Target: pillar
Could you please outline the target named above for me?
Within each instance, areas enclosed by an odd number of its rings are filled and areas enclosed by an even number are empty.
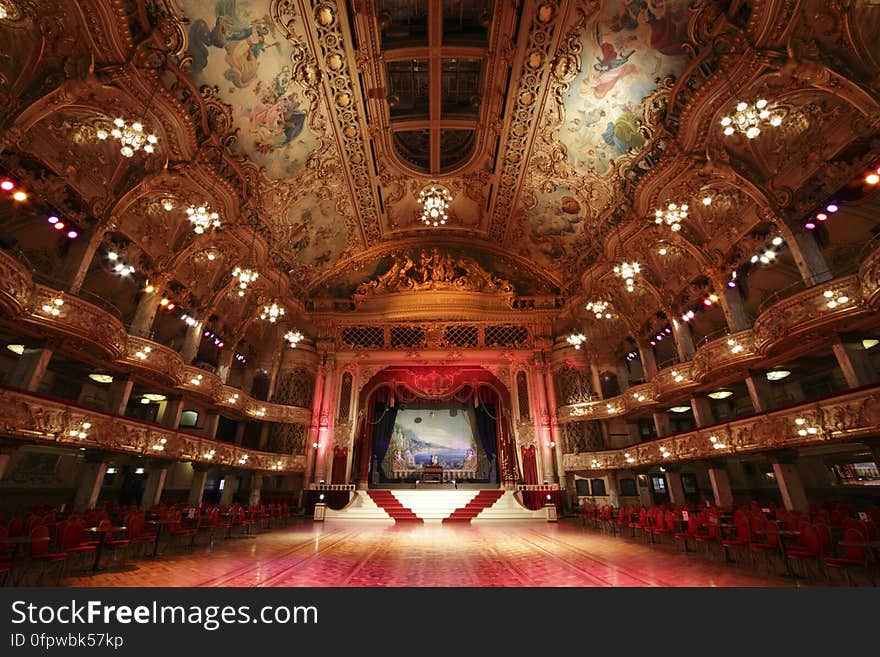
[[[716,506],[728,509],[733,507],[733,495],[727,470],[723,462],[713,464],[709,467],[708,472]]]
[[[268,444],[269,437],[271,426],[268,422],[261,423],[261,428],[258,446],[258,450],[265,451]]]
[[[203,327],[203,322],[197,322],[195,325],[187,327],[183,344],[180,352],[182,359],[185,364],[190,364],[197,356],[202,337]]]
[[[681,475],[679,471],[667,468],[665,475],[666,482],[671,504],[675,506],[684,506],[686,502]]]
[[[711,425],[715,422],[709,399],[702,397],[691,397],[691,406],[697,427],[699,428]]]
[[[34,392],[38,389],[53,354],[53,349],[48,347],[26,348],[19,357],[14,368],[7,377],[7,385],[24,390]]]
[[[222,383],[226,384],[227,382],[234,358],[235,348],[233,347],[221,351],[221,355],[218,362],[217,373]]]
[[[203,435],[210,439],[214,439],[216,435],[220,416],[218,412],[214,411],[208,411],[205,415],[205,420],[202,429]]]
[[[239,477],[232,474],[227,474],[225,477],[225,483],[224,488],[221,494],[219,503],[223,506],[228,506],[232,503],[238,483]]]
[[[772,409],[775,395],[773,393],[770,383],[762,373],[750,373],[745,377],[745,381],[752,405],[755,412],[766,412]]]
[[[150,337],[152,334],[152,329],[155,317],[160,307],[160,303],[163,296],[161,290],[167,281],[167,277],[161,279],[149,281],[155,289],[152,293],[144,292],[138,301],[134,316],[129,327],[129,333],[144,337]]]
[[[657,433],[657,437],[662,437],[671,434],[671,427],[668,415],[665,411],[653,411],[652,415],[654,421],[655,429]]]
[[[184,402],[182,396],[169,396],[166,400],[161,419],[159,421],[162,425],[175,430],[179,428],[180,419],[183,411]]]
[[[313,482],[317,484],[322,480],[330,481],[327,470],[330,465],[330,460],[327,456],[332,453],[334,412],[337,381],[335,366],[332,355],[328,354],[325,357],[325,370],[323,380],[322,402],[318,430],[318,440],[319,446],[315,454],[315,466],[313,478]]]
[[[773,469],[785,508],[790,511],[794,510],[808,512],[808,502],[805,490],[793,456],[778,456],[771,459]]]
[[[95,231],[87,239],[82,238],[69,242],[69,248],[63,259],[58,277],[68,285],[68,290],[71,294],[75,294],[79,291],[91,265],[94,256],[104,237],[105,231],[105,226],[98,226]]]
[[[877,379],[877,373],[865,350],[858,344],[843,342],[839,335],[835,335],[832,344],[833,352],[849,387],[853,388],[873,384]]]
[[[682,322],[671,313],[666,313],[670,317],[670,321],[675,341],[679,360],[683,362],[692,359],[695,351],[695,348],[689,324]]]
[[[564,453],[562,432],[558,423],[557,414],[557,406],[556,393],[551,370],[549,366],[545,363],[544,372],[545,388],[549,413],[551,438],[555,444],[554,453],[552,458],[555,458],[557,477],[560,488],[564,488],[566,480],[563,462],[563,455]]]
[[[598,365],[595,361],[591,360],[590,365],[591,381],[594,393],[597,395],[598,399],[604,399],[604,395],[601,383],[600,371]]]
[[[808,287],[831,279],[833,276],[821,250],[812,233],[806,230],[798,230],[794,234],[794,240],[787,243],[803,280]]]
[[[552,419],[549,412],[544,374],[543,369],[545,365],[538,354],[535,359],[529,363],[528,372],[531,379],[531,388],[533,392],[533,417],[536,434],[541,452],[541,461],[539,474],[542,480],[556,484],[554,454],[553,449],[550,445],[552,438]]]
[[[79,481],[74,500],[74,511],[79,512],[94,508],[98,499],[109,461],[108,457],[103,454],[87,454],[79,472]]]
[[[623,394],[629,387],[629,373],[628,369],[625,364],[619,364],[616,369],[620,394]]]
[[[629,440],[629,444],[635,444],[640,442],[641,440],[639,425],[637,421],[631,421],[625,420],[625,423]],[[611,447],[611,445],[606,445],[606,447]]]
[[[133,379],[128,375],[115,375],[111,384],[109,400],[107,409],[110,413],[118,415],[124,415],[131,393],[133,386]]]
[[[608,475],[604,477],[606,489],[609,499],[610,504],[615,507],[620,507],[620,497],[618,481],[616,474],[612,472]]]
[[[245,431],[247,426],[247,421],[241,421],[237,423],[234,441],[236,445],[242,445]]]
[[[188,499],[188,503],[193,506],[199,506],[202,504],[203,496],[208,474],[209,466],[206,464],[193,463],[193,477],[191,483]]]
[[[263,482],[263,476],[255,473],[251,477],[251,485],[249,497],[249,506],[257,506],[260,504],[261,494],[261,490]]]
[[[725,283],[718,287],[719,291],[718,295],[728,328],[731,333],[748,329],[752,324],[752,319],[746,311],[743,302],[739,289],[738,287],[731,288]]]
[[[141,509],[147,510],[158,504],[161,498],[170,463],[166,462],[154,466],[150,471],[147,479],[141,502]]]
[[[655,355],[652,347],[648,344],[638,343],[637,345],[642,366],[645,381],[650,381],[657,373],[657,367]]]
[[[241,389],[247,394],[250,395],[252,391],[255,372],[255,368],[251,366],[245,368],[242,373]]]
[[[313,474],[317,450],[313,445],[320,444],[321,436],[320,428],[321,420],[321,411],[323,399],[325,368],[323,363],[316,368],[315,382],[311,418],[311,424],[308,436],[308,441],[306,447],[306,459],[304,481],[304,487],[307,488]]]

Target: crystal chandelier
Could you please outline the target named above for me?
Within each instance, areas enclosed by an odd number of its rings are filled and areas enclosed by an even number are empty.
[[[260,319],[264,321],[268,320],[271,323],[275,324],[279,317],[283,317],[285,313],[285,309],[273,301],[270,305],[264,306],[263,310],[260,315]]]
[[[239,285],[238,296],[243,297],[248,286],[256,280],[259,276],[258,272],[249,268],[243,268],[239,266],[236,266],[232,273],[233,277],[238,280]]]
[[[96,137],[100,140],[106,140],[110,135],[121,142],[120,152],[125,157],[132,157],[136,151],[141,150],[147,153],[154,153],[154,145],[158,142],[158,138],[153,134],[145,132],[143,124],[137,120],[130,125],[120,118],[116,118],[109,132],[104,127],[99,127],[96,132]]]
[[[571,345],[576,349],[580,349],[583,343],[585,343],[587,339],[585,335],[579,333],[577,334],[572,334],[567,337],[567,342]]]
[[[636,274],[640,273],[640,265],[636,262],[630,263],[625,261],[613,269],[614,273],[624,279],[628,292],[634,292],[634,279]]]
[[[422,208],[422,212],[421,219],[426,226],[435,226],[444,225],[448,219],[447,212],[449,204],[453,198],[450,193],[445,187],[433,185],[422,190],[418,197],[418,201]]]
[[[219,228],[221,224],[218,213],[210,210],[208,204],[203,204],[199,206],[191,205],[186,211],[187,217],[194,227],[195,234],[203,234],[209,227]]]
[[[674,203],[669,203],[666,209],[659,209],[655,211],[655,223],[659,225],[664,223],[669,226],[673,232],[678,232],[681,228],[681,222],[687,218],[688,214],[688,204],[683,204],[679,205]]]
[[[751,140],[761,133],[760,126],[766,122],[775,127],[781,125],[782,117],[777,114],[773,114],[767,108],[769,102],[765,99],[759,99],[754,104],[743,102],[737,103],[733,116],[725,116],[721,120],[724,135],[729,136],[733,135],[737,130]]]
[[[586,310],[595,314],[596,319],[612,319],[612,314],[609,308],[610,304],[608,301],[600,300],[593,300],[586,304]]]
[[[284,337],[289,344],[291,348],[295,348],[300,341],[304,338],[303,334],[297,330],[289,330]]]

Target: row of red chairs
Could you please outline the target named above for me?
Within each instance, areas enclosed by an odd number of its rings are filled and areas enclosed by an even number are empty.
[[[878,508],[870,507],[860,519],[852,516],[853,508],[813,509],[805,513],[751,504],[732,511],[710,507],[698,510],[692,508],[673,508],[669,504],[649,507],[625,506],[620,508],[585,505],[579,509],[577,515],[597,528],[612,534],[639,537],[653,544],[663,543],[666,537],[670,544],[680,544],[686,552],[704,552],[708,556],[720,555],[728,562],[742,562],[761,568],[765,565],[770,568],[775,560],[786,575],[838,580],[836,573],[843,573],[846,583],[854,584],[856,575],[865,577],[874,585],[878,571],[876,549]],[[832,518],[840,524],[832,524]]]

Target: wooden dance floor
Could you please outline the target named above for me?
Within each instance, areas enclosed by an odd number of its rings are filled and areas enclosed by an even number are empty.
[[[529,523],[485,526],[424,524],[385,526],[356,524],[302,522],[292,526],[262,533],[255,538],[216,539],[213,550],[201,545],[191,550],[176,549],[155,559],[140,559],[126,566],[91,575],[65,578],[64,584],[82,586],[180,586],[184,587],[307,586],[577,586],[769,586],[791,585],[786,579],[760,577],[736,565],[716,563],[695,555],[687,555],[670,547],[652,547],[635,540],[605,536],[572,522],[540,524]]]

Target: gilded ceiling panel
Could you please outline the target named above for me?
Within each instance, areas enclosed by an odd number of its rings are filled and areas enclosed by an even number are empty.
[[[198,0],[177,0],[189,21],[188,32],[188,54],[192,59],[189,74],[194,84],[217,86],[220,99],[232,106],[235,127],[239,130],[235,149],[263,168],[270,179],[292,178],[303,172],[309,154],[321,146],[320,136],[312,129],[316,112],[320,112],[316,97],[295,79],[294,52],[300,45],[285,38],[269,18],[269,0],[217,0],[213,2]]]

